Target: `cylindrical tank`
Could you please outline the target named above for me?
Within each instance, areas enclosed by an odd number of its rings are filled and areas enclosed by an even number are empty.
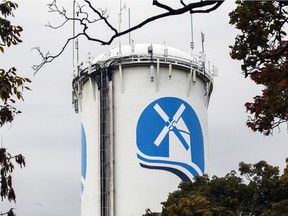
[[[145,213],[145,209],[149,208],[153,211],[161,211],[161,202],[166,200],[169,193],[175,191],[181,181],[191,181],[194,176],[201,175],[208,172],[209,159],[207,154],[208,142],[207,119],[207,110],[210,96],[213,86],[213,81],[209,70],[205,67],[205,63],[179,50],[169,47],[153,44],[137,44],[114,49],[97,57],[88,67],[80,71],[73,81],[73,92],[75,108],[81,113],[82,127],[82,199],[81,216],[139,216]]]

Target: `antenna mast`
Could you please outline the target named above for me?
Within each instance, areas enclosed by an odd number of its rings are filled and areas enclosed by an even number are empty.
[[[73,0],[73,28],[72,26],[73,30],[72,34],[73,39],[72,44],[72,53],[73,57],[72,55],[73,61],[72,60],[73,68],[73,76],[78,75],[78,70],[79,58],[78,41],[78,37],[75,41],[75,34],[76,36],[75,32],[76,30],[75,23],[76,7],[76,0]]]
[[[122,5],[122,0],[120,0],[120,4],[119,17],[119,34],[121,32],[121,28],[122,18],[122,10],[126,8],[126,4],[124,4],[123,8]],[[119,54],[121,54],[121,36],[119,36]]]
[[[73,30],[72,34],[73,38],[72,49],[72,54],[73,56],[72,55],[73,62],[72,60],[73,68],[73,72],[76,72],[74,71],[75,69],[75,43],[74,39],[75,35],[75,5],[76,1],[74,0],[73,1],[73,28],[72,32]]]
[[[128,17],[129,27],[128,25],[129,29],[131,28],[131,24],[130,19],[131,19],[130,12],[130,7],[128,10]],[[129,32],[129,45],[131,45],[131,32]]]
[[[193,28],[193,16],[191,12],[190,16],[191,14],[191,40],[190,44],[191,52],[191,57],[193,54],[194,47],[194,43]]]
[[[201,30],[201,39],[202,47],[202,51],[203,55],[205,50],[204,49],[204,43],[205,39],[204,34]]]

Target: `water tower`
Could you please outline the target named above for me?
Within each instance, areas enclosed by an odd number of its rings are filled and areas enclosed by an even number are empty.
[[[207,111],[209,100],[213,87],[213,82],[211,72],[204,62],[181,51],[167,46],[152,44],[134,44],[120,48],[112,49],[93,60],[88,67],[80,71],[73,81],[73,92],[75,109],[81,113],[82,129],[82,192],[81,216],[139,216],[145,213],[145,209],[149,208],[153,211],[161,211],[161,202],[166,200],[168,193],[174,191],[181,181],[191,181],[193,177],[207,173],[208,157],[207,150],[208,146]]]

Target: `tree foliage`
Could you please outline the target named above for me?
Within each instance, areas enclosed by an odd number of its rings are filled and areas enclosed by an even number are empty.
[[[25,89],[31,90],[25,84],[27,81],[29,84],[30,80],[28,78],[24,78],[17,75],[16,72],[16,68],[13,67],[6,71],[4,69],[0,69],[0,99],[1,99],[3,103],[0,107],[0,126],[3,126],[5,123],[12,122],[14,118],[15,114],[18,114],[22,112],[18,110],[13,106],[11,105],[15,103],[15,98],[19,100],[24,100],[22,92],[24,88]]]
[[[250,77],[256,84],[263,85],[262,95],[255,96],[253,102],[249,102],[245,104],[247,112],[254,116],[247,119],[247,125],[254,131],[258,131],[266,135],[272,134],[274,128],[279,126],[281,123],[288,122],[288,46],[287,35],[285,29],[288,19],[288,3],[284,1],[252,1],[236,0],[237,7],[234,11],[230,13],[230,23],[242,32],[236,36],[234,45],[229,47],[232,49],[230,54],[232,58],[243,62],[242,66],[242,70],[246,77]]]
[[[2,16],[0,18],[0,51],[3,52],[5,47],[9,47],[12,45],[18,45],[16,44],[23,42],[20,38],[20,34],[23,30],[21,26],[16,26],[12,25],[10,21],[7,18],[10,16],[14,16],[13,12],[18,6],[17,4],[10,1],[4,1],[4,2],[0,4],[0,12]]]
[[[22,112],[18,110],[14,107],[16,100],[23,100],[23,89],[30,89],[25,84],[31,82],[28,78],[22,77],[17,75],[15,66],[7,70],[0,68],[0,128],[6,123],[12,122],[15,115]],[[14,170],[14,165],[12,160],[22,168],[25,164],[25,158],[20,154],[13,156],[4,148],[0,148],[0,194],[2,201],[7,198],[9,202],[13,201],[16,202],[16,196],[13,187],[12,174]],[[0,50],[3,54],[5,49],[12,45],[16,45],[22,42],[20,38],[20,34],[22,31],[22,27],[13,25],[9,20],[9,18],[14,16],[13,12],[18,6],[17,4],[10,1],[3,1],[0,4]],[[15,214],[12,208],[10,210],[4,213],[1,212],[0,215],[14,216]]]
[[[241,162],[239,165],[240,176],[237,176],[235,171],[232,171],[223,177],[219,177],[213,176],[210,180],[207,175],[195,177],[193,183],[186,183],[184,182],[179,185],[179,189],[168,195],[168,200],[162,203],[162,213],[157,213],[153,212],[147,208],[145,216],[232,216],[248,216],[252,215],[257,216],[281,216],[288,215],[288,175],[287,171],[288,167],[288,163],[283,175],[279,175],[279,168],[270,165],[264,161],[253,164],[249,164]]]
[[[11,175],[14,169],[14,164],[12,163],[12,159],[14,159],[16,163],[20,165],[21,168],[26,165],[25,162],[25,158],[20,154],[12,157],[10,153],[9,154],[5,148],[1,148],[0,151],[0,156],[1,176],[1,186],[0,195],[2,199],[2,201],[7,198],[9,201],[13,201],[16,202],[16,196],[13,188],[12,181],[12,177]]]
[[[30,89],[25,84],[32,82],[27,78],[21,77],[16,74],[16,69],[17,68],[13,67],[7,70],[0,68],[0,98],[2,102],[0,105],[0,126],[2,126],[6,123],[13,121],[15,115],[22,112],[18,110],[12,105],[16,102],[16,99],[23,100],[23,94],[22,96],[23,89]],[[5,1],[0,4],[0,51],[4,54],[4,49],[12,45],[16,45],[22,42],[20,38],[20,34],[22,31],[22,27],[13,25],[8,19],[9,17],[14,16],[13,12],[18,6],[17,4],[10,1]]]

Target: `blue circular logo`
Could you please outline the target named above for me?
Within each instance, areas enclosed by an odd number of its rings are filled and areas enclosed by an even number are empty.
[[[169,171],[177,175],[184,181],[191,181],[193,176],[202,175],[204,172],[204,147],[202,131],[198,117],[192,107],[186,102],[178,98],[172,97],[165,97],[156,100],[149,104],[144,110],[140,116],[138,121],[136,135],[136,139],[138,150],[137,156],[142,167],[152,169],[157,169]]]

